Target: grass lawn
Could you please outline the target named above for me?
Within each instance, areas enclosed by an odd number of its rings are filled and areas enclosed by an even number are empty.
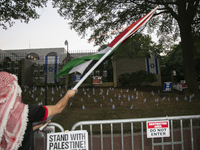
[[[154,87],[148,86],[150,87],[123,87],[115,88],[111,87],[103,88],[82,87],[78,89],[78,93],[74,97],[70,99],[67,106],[62,113],[55,116],[52,121],[60,124],[66,130],[71,130],[72,126],[79,121],[94,120],[124,119],[135,118],[161,117],[170,116],[198,115],[200,115],[200,97],[192,94],[188,94],[184,91],[180,91],[174,90],[174,94],[171,92],[164,92],[162,87]],[[41,102],[44,106],[45,101],[43,88],[40,87],[35,88],[29,87],[26,91],[22,89],[23,102],[27,104],[37,104]],[[67,91],[64,87],[48,87],[47,98],[47,105],[56,104]],[[200,126],[200,121],[198,121],[193,124],[194,125]],[[130,128],[125,126],[125,132],[129,132]],[[99,127],[93,129],[94,132],[99,132]],[[109,132],[109,126],[108,128],[104,128],[104,132]],[[186,122],[183,126],[188,126],[190,122]],[[52,94],[52,89],[54,90],[54,94]],[[137,126],[133,129],[137,130]],[[116,107],[113,110],[112,107]],[[115,128],[118,129],[117,125]],[[140,130],[138,126],[138,131]],[[176,124],[173,126],[176,127]]]

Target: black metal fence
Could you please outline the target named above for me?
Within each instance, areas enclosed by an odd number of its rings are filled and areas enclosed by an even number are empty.
[[[6,71],[15,75],[18,76],[19,84],[21,83],[21,80],[26,80],[25,78],[28,76],[30,79],[30,71],[31,73],[32,83],[36,84],[40,84],[44,83],[45,76],[45,56],[39,56],[40,59],[36,59],[31,57],[27,57],[29,53],[25,53],[17,52],[17,49],[15,53],[11,53],[4,51],[0,51],[0,71]],[[67,53],[59,55],[58,54],[59,60],[58,66],[58,70],[59,72],[62,68],[69,60],[83,56],[95,54],[94,53],[97,51],[93,50],[82,51],[80,50],[74,50],[76,51],[71,51],[71,54]],[[58,82],[62,82],[62,84],[65,80],[65,77],[59,77]],[[23,75],[27,73],[28,73],[28,75]]]
[[[70,51],[69,56],[69,58],[74,59],[74,58],[78,58],[84,56],[91,55],[97,52],[96,50],[72,50],[74,51]]]

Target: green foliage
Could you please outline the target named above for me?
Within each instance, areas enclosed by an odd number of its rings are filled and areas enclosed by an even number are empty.
[[[119,77],[119,82],[120,82],[122,86],[129,85],[130,74],[128,73],[123,73],[125,74],[121,74]]]
[[[149,73],[149,74],[145,71],[143,70],[139,70],[141,71],[134,72],[130,74],[128,73],[121,74],[119,77],[119,81],[123,87],[124,86],[126,85],[129,86],[139,86],[143,83],[149,83],[156,82],[157,80],[156,76],[154,75],[156,74]]]
[[[10,27],[14,24],[14,20],[18,20],[22,21],[26,23],[28,23],[31,18],[33,19],[37,19],[39,18],[39,14],[36,11],[37,8],[41,8],[45,6],[48,0],[39,0],[41,1],[35,0],[28,1],[26,0],[7,0],[2,2],[0,2],[0,15],[1,17],[0,22],[0,26],[1,26],[5,29],[7,29],[7,26],[11,26]]]
[[[194,38],[194,50],[195,64],[195,70],[197,74],[197,80],[199,80],[200,82],[200,39],[199,41],[200,37],[200,34],[196,34]]]
[[[138,19],[152,9],[154,6],[147,7],[145,2],[139,1],[139,5],[141,5],[141,11],[135,8],[138,5],[135,2],[125,1],[127,2],[117,0],[119,1],[108,0],[102,1],[84,0],[86,1],[78,0],[67,0],[63,1],[53,0],[53,6],[58,8],[58,11],[61,16],[72,21],[70,23],[71,26],[78,34],[83,36],[88,35],[88,30],[93,32],[90,37],[90,39],[96,38],[96,37],[104,34],[110,31],[121,28],[123,26],[132,23]],[[112,36],[113,35],[105,35],[107,36],[102,36],[95,40],[95,44],[98,45],[98,44],[102,44],[102,41],[106,41],[108,38]]]
[[[151,57],[149,56],[152,55],[158,57],[159,57],[161,52],[162,52],[162,46],[158,45],[152,41],[151,37],[148,35],[144,35],[140,33],[139,33],[135,35],[126,40],[118,49],[115,53],[115,55],[117,58],[118,59],[135,59]]]
[[[163,58],[161,61],[161,65],[165,65],[164,69],[163,66],[161,69],[162,75],[167,76],[171,76],[171,70],[176,70],[178,76],[182,75],[183,77],[183,59],[181,45],[179,44],[177,45],[175,45],[171,47],[171,48]]]
[[[195,61],[195,68],[197,75],[197,80],[200,81],[200,58],[196,58]]]
[[[166,77],[166,76],[170,77],[171,75],[171,70],[176,70],[176,77],[177,81],[183,80],[184,79],[183,62],[183,57],[181,43],[180,43],[172,46],[169,51],[167,51],[165,56],[162,56],[161,62],[160,60],[162,66],[166,66],[165,67],[161,67],[162,77]],[[195,71],[197,75],[197,79],[200,80],[200,51],[199,40],[197,39],[195,39],[195,54],[194,58],[195,66]]]
[[[88,35],[88,30],[92,31],[94,32],[90,35],[90,39],[96,38],[98,36],[102,37],[96,39],[95,42],[96,45],[101,44],[114,34],[103,36],[102,35],[106,33],[114,30],[119,29],[125,25],[129,25],[144,15],[157,6],[159,6],[159,11],[155,14],[158,17],[152,18],[148,25],[148,32],[151,33],[157,28],[157,33],[160,37],[160,42],[170,44],[170,41],[175,40],[179,37],[180,33],[179,27],[180,23],[186,20],[185,18],[187,18],[196,30],[200,27],[194,24],[198,24],[199,7],[198,7],[200,2],[196,0],[192,1],[184,1],[181,3],[180,1],[176,0],[173,3],[169,1],[157,1],[153,0],[143,1],[124,1],[116,0],[118,1],[110,0],[99,1],[89,0],[63,0],[61,1],[57,0],[53,0],[53,6],[58,8],[58,13],[63,17],[69,20],[71,20],[70,25],[78,34],[83,36]],[[190,6],[188,10],[184,10],[188,7],[184,6]],[[181,10],[183,12],[177,12]],[[183,9],[176,9],[181,8]]]

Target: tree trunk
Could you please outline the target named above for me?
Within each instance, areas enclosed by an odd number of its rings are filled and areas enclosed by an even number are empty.
[[[198,88],[196,75],[195,70],[194,62],[193,45],[193,39],[191,29],[191,24],[186,21],[188,20],[183,21],[183,19],[181,23],[179,22],[181,38],[182,43],[183,61],[184,71],[184,75],[189,92],[198,93]]]

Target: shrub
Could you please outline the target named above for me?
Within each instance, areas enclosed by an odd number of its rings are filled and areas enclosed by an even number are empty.
[[[129,85],[130,79],[129,81],[130,77],[130,74],[128,73],[123,73],[125,74],[121,74],[119,77],[119,82],[120,82],[122,86]]]

